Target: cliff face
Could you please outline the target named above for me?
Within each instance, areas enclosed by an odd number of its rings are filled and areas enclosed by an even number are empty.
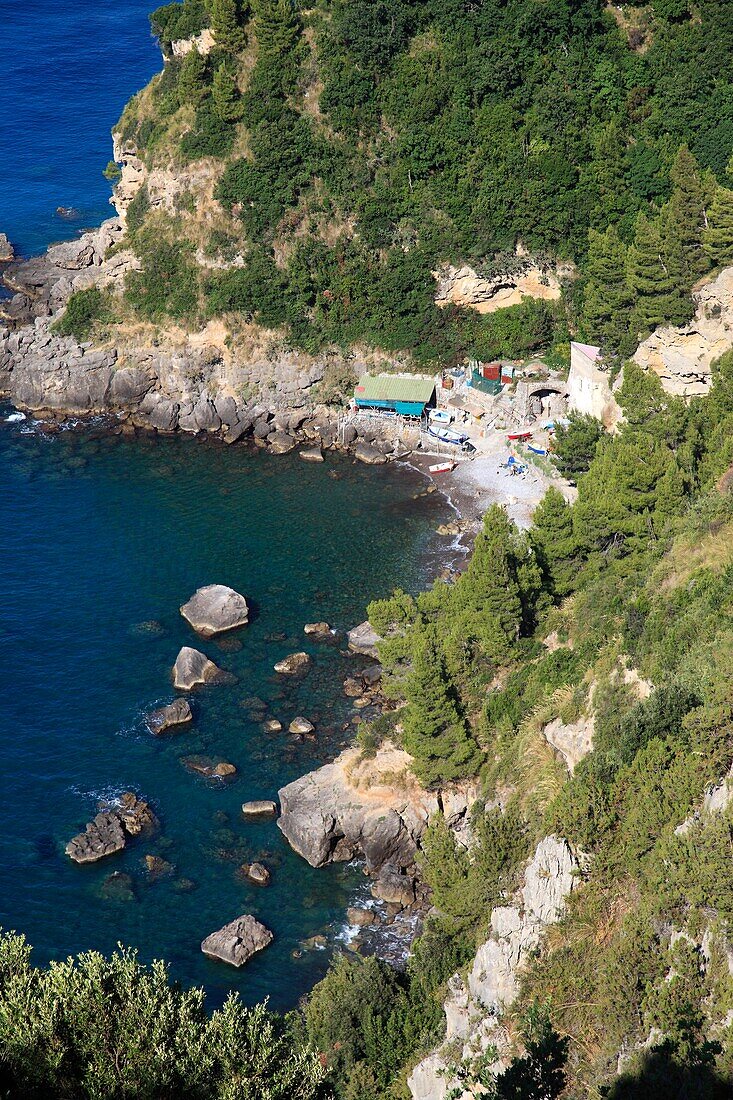
[[[707,394],[711,380],[711,363],[733,347],[733,266],[722,270],[716,277],[692,292],[696,308],[694,319],[687,325],[679,327],[660,327],[637,348],[634,359],[639,365],[657,374],[668,393],[688,398]]]
[[[450,979],[448,995],[444,1004],[446,1019],[446,1038],[443,1044],[415,1067],[408,1081],[413,1100],[445,1100],[450,1095],[457,1095],[462,1100],[473,1100],[484,1091],[482,1087],[460,1086],[452,1071],[457,1061],[468,1068],[492,1046],[499,1054],[495,1066],[497,1072],[507,1063],[511,1045],[509,1033],[502,1023],[502,1013],[513,1004],[519,993],[519,980],[523,968],[540,948],[544,930],[561,918],[567,897],[575,886],[578,865],[566,842],[554,835],[541,840],[525,871],[523,886],[511,904],[494,908],[490,917],[491,935],[478,949],[466,981],[457,973]]]

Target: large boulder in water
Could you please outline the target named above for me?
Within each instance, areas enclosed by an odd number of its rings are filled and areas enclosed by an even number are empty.
[[[245,914],[204,939],[201,945],[201,950],[207,957],[225,962],[236,967],[241,967],[255,954],[269,945],[273,938],[273,933],[251,915]]]
[[[143,832],[150,832],[157,826],[157,820],[148,803],[140,799],[131,791],[122,795],[117,803],[105,805],[92,821],[86,825],[85,831],[72,838],[66,846],[66,853],[74,862],[83,863],[94,862],[123,849],[126,845],[128,836],[136,836]]]
[[[180,608],[181,614],[197,633],[204,637],[209,637],[247,624],[249,611],[246,599],[234,590],[224,585],[212,584],[198,589],[192,598]]]
[[[176,660],[173,670],[174,687],[180,690],[190,690],[196,685],[213,682],[220,678],[221,670],[201,652],[190,647],[182,647]]]
[[[378,644],[382,640],[367,620],[350,630],[347,635],[348,648],[352,651],[378,660]]]
[[[186,699],[178,698],[170,704],[157,709],[151,712],[146,719],[147,724],[152,733],[159,735],[172,728],[191,723],[193,716],[190,705]]]

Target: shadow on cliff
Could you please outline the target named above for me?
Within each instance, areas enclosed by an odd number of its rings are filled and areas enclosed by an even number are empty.
[[[713,1067],[705,1063],[682,1064],[673,1056],[671,1051],[662,1047],[646,1054],[637,1069],[632,1072],[624,1074],[600,1092],[605,1100],[729,1100],[733,1095],[733,1083],[729,1076],[724,1077]]]

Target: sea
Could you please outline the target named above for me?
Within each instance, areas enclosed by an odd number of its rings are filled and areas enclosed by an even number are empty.
[[[325,762],[354,739],[356,713],[340,686],[363,662],[345,652],[344,631],[365,617],[365,604],[399,586],[415,591],[433,575],[440,555],[435,528],[447,517],[446,501],[407,467],[370,468],[333,454],[321,465],[193,437],[128,438],[108,434],[103,424],[72,425],[53,435],[9,406],[0,409],[0,927],[26,935],[38,964],[90,950],[112,952],[119,943],[138,951],[140,960],[166,959],[174,980],[204,986],[213,1005],[234,989],[250,1004],[268,997],[273,1008],[289,1010],[325,971],[332,953],[349,945],[345,906],[368,897],[368,883],[359,864],[313,869],[289,849],[273,820],[246,821],[239,810],[244,800],[276,797],[279,787]],[[4,6],[5,104],[0,120],[0,227],[27,256],[109,217],[109,185],[102,175],[111,151],[110,132],[126,101],[160,66],[160,55],[148,29],[148,4],[134,0],[31,0]],[[65,856],[65,844],[95,815],[99,803],[129,790],[150,801],[162,825],[155,837],[133,840],[123,853],[80,867]],[[174,699],[170,667],[184,644],[197,646],[233,675],[233,682],[193,692],[194,723],[181,732],[154,738],[145,724],[147,712]],[[199,585],[226,583],[245,595],[253,607],[250,624],[236,633],[202,643],[178,612]],[[253,913],[274,932],[274,942],[240,971],[204,958],[201,939],[243,913]],[[263,719],[277,717],[285,728],[297,714],[307,716],[318,730],[314,742],[264,732]],[[291,651],[309,651],[313,667],[302,681],[277,676],[272,665]],[[208,779],[190,769],[191,761],[233,762],[237,775],[230,780]],[[273,881],[263,889],[244,880],[239,867],[255,859],[267,864]],[[330,642],[310,642],[303,624],[326,619],[338,632]],[[150,874],[144,857],[159,856],[171,867],[162,877]]]

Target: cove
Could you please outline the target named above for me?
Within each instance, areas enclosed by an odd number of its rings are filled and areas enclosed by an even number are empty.
[[[434,529],[446,516],[445,500],[438,494],[419,495],[425,483],[416,474],[392,465],[374,470],[333,454],[321,465],[193,438],[120,438],[85,428],[43,436],[27,421],[7,420],[7,408],[0,413],[0,570],[0,709],[3,828],[0,838],[0,925],[27,934],[37,963],[89,949],[111,952],[119,941],[139,949],[142,961],[163,957],[181,982],[203,984],[216,1004],[233,988],[250,1004],[269,996],[273,1007],[286,1010],[322,975],[344,923],[344,907],[368,884],[358,868],[341,865],[315,871],[289,849],[273,820],[244,821],[239,809],[244,800],[276,797],[277,788],[332,757],[355,732],[341,682],[364,660],[344,655],[342,644],[313,643],[302,634],[305,622],[324,619],[342,630],[361,620],[368,599],[386,594],[397,585],[416,590],[434,570],[439,552]],[[150,800],[163,825],[160,834],[94,865],[76,866],[64,855],[64,844],[94,815],[97,799],[130,789]],[[207,687],[191,695],[196,721],[182,732],[155,739],[144,725],[145,712],[174,698],[169,672],[181,644],[195,645],[238,678],[236,684]],[[177,610],[198,586],[222,582],[245,594],[255,610],[249,626],[220,640],[198,640]],[[240,971],[207,961],[198,948],[205,935],[249,911],[275,932],[275,942]],[[265,733],[251,697],[259,697],[284,726],[301,713],[318,726],[315,743]],[[180,758],[197,754],[234,762],[239,774],[228,783],[203,779],[187,770]],[[272,664],[297,648],[313,655],[312,671],[299,682],[275,675]],[[270,887],[256,887],[236,874],[239,863],[262,857],[274,873]],[[109,897],[104,880],[116,869],[132,877],[132,897]],[[144,855],[160,855],[176,868],[170,877],[154,880],[145,868]],[[303,950],[303,939],[324,934],[326,950]]]

